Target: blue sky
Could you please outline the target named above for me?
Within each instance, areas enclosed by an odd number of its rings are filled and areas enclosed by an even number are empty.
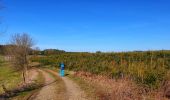
[[[145,50],[151,50],[170,49],[170,5],[170,0],[3,0],[3,4],[7,7],[0,11],[1,20],[2,24],[0,25],[1,31],[6,29],[6,32],[1,35],[0,43],[3,44],[7,43],[9,39],[11,34],[16,33],[20,33],[25,32],[30,34],[34,38],[36,45],[42,49],[49,48],[53,48],[62,49],[68,51],[90,51],[92,52],[100,50],[101,51],[122,51]]]

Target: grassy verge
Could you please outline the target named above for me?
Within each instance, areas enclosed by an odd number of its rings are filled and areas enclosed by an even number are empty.
[[[69,74],[68,77],[79,85],[81,89],[85,91],[86,95],[92,99],[93,100],[99,100],[99,99],[96,95],[96,89],[93,85],[88,83],[84,80],[82,78],[76,77],[72,75]]]
[[[18,86],[22,81],[21,73],[14,70],[12,68],[9,63],[4,62],[2,63],[1,61],[0,68],[0,85],[4,84],[7,89],[10,90]],[[0,86],[0,94],[4,93],[2,86]]]

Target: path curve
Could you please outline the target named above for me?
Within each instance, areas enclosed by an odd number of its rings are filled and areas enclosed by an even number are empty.
[[[78,85],[74,82],[68,78],[66,77],[62,77],[63,80],[66,86],[67,92],[67,93],[69,100],[88,100],[86,95],[85,95],[84,91],[82,91]],[[59,76],[59,74],[57,72],[50,70],[47,69],[48,71],[55,75]]]
[[[36,69],[31,69],[29,70],[28,71],[28,76],[26,80],[26,83],[33,83],[36,79],[39,73]]]

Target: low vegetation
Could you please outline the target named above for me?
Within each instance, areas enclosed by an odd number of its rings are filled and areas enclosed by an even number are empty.
[[[32,61],[35,62],[39,62],[43,64],[44,65],[50,65],[58,67],[60,62],[64,62],[66,66],[66,69],[77,71],[84,71],[96,74],[108,76],[108,77],[113,78],[129,77],[137,83],[145,85],[150,88],[158,88],[164,80],[166,80],[170,67],[170,51],[149,51],[145,52],[134,52],[114,53],[61,53],[57,55],[52,55],[37,57],[32,57]]]
[[[163,93],[162,90],[151,90],[147,88],[143,88],[143,87],[139,85],[134,83],[133,81],[128,79],[128,78],[110,79],[107,77],[99,75],[95,75],[87,72],[76,72],[71,78],[75,80],[82,88],[84,90],[88,92],[86,93],[90,93],[89,96],[93,96],[93,99],[95,96],[95,99],[93,100],[146,100],[144,99],[149,100],[168,100],[168,99],[164,97],[162,93]]]
[[[7,90],[10,90],[16,87],[20,84],[21,84],[22,80],[21,73],[16,71],[13,69],[12,68],[8,63],[3,62],[3,64],[1,61],[0,66],[0,94],[4,93],[5,92],[2,86],[3,84]]]

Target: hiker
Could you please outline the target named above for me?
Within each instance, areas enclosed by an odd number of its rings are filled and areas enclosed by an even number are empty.
[[[63,77],[64,77],[64,67],[65,67],[64,63],[61,63],[60,66],[60,76]]]

